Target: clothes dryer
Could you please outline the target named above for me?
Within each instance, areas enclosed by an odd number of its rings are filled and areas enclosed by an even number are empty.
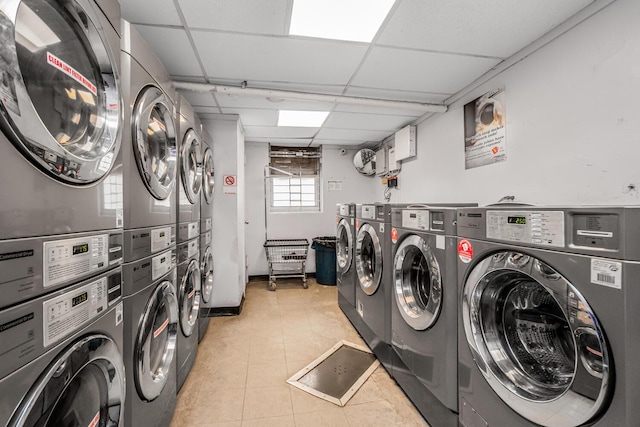
[[[0,116],[0,182],[4,183],[0,215],[0,253],[6,253],[4,240],[113,229],[123,227],[122,170],[118,157],[121,143],[122,105],[120,79],[119,34],[120,22],[118,2],[96,2],[89,0],[73,0],[65,2],[52,2],[41,0],[11,0],[0,3],[2,45],[0,53],[0,101],[3,112]],[[110,21],[103,11],[109,11]]]
[[[125,113],[123,144],[121,152],[124,180],[123,194],[126,208],[124,215],[125,243],[125,263],[164,250],[171,246],[171,236],[176,234],[170,228],[176,224],[176,208],[175,185],[178,162],[176,130],[175,92],[172,87],[169,75],[150,47],[129,22],[123,20],[122,54],[123,86]],[[148,253],[134,253],[140,245],[150,249]],[[152,244],[146,242],[150,239]]]
[[[341,309],[352,323],[361,324],[362,322],[360,317],[355,310],[355,300],[356,270],[354,257],[355,235],[355,203],[348,203],[346,204],[338,204],[336,220],[337,224],[336,233],[336,279],[338,291],[338,302]]]
[[[176,250],[172,249],[143,259],[136,262],[125,264],[123,268],[124,288],[124,356],[126,371],[128,376],[125,412],[125,426],[166,426],[170,424],[177,401],[176,392],[177,379],[175,358],[178,329],[178,307],[176,291]]]
[[[457,426],[457,319],[456,208],[427,206],[416,206],[392,208],[390,237],[393,257],[391,304],[391,336],[394,378],[431,426]]]
[[[0,341],[12,345],[4,345],[0,372],[0,425],[21,426],[124,426],[123,413],[126,392],[125,383],[125,372],[122,355],[123,343],[123,308],[121,298],[122,281],[119,267],[96,277],[0,311]]]
[[[211,230],[212,228],[214,186],[215,182],[212,139],[208,131],[202,126],[202,157],[203,161],[202,174],[203,180],[200,201],[200,230],[201,234]]]
[[[178,227],[195,222],[199,225],[200,217],[200,194],[203,182],[202,175],[202,166],[203,160],[202,156],[201,127],[196,125],[196,115],[192,107],[184,97],[178,95],[179,129],[179,173],[177,197],[177,219]],[[179,233],[179,243],[181,242]]]
[[[461,210],[458,217],[458,268],[461,308],[459,318],[459,359],[460,423],[466,427],[494,425],[520,427],[632,426],[640,419],[637,356],[640,346],[634,332],[640,318],[637,308],[640,292],[637,279],[640,274],[640,245],[637,233],[640,226],[640,208],[588,207],[571,208],[499,206]]]
[[[202,278],[201,279],[201,304],[205,305],[211,301],[213,293],[213,280],[214,276],[213,271],[214,266],[213,265],[212,240],[211,241],[212,231],[208,231],[200,235],[200,266]],[[208,308],[201,307],[199,311],[198,342],[202,341],[210,323],[209,310]]]
[[[199,245],[199,237],[177,245],[178,262],[177,269],[177,289],[179,324],[179,330],[177,344],[177,390],[179,391],[184,383],[195,361],[198,339],[198,318],[200,302],[201,280]]]

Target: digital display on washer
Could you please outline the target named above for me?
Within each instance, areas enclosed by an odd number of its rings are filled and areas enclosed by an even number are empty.
[[[88,300],[88,292],[84,292],[72,298],[72,307],[75,307],[80,304]]]
[[[515,224],[524,225],[527,223],[527,218],[524,216],[508,216],[507,219],[507,223],[511,224]]]
[[[411,218],[417,218],[417,214],[415,213],[410,213],[409,216]]]
[[[82,244],[76,245],[72,247],[72,251],[73,255],[75,255],[87,253],[89,252],[89,245],[88,243],[84,243]]]

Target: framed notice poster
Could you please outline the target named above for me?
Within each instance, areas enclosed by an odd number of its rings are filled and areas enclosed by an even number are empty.
[[[486,94],[464,105],[465,159],[465,169],[469,169],[499,162],[506,160],[506,148],[505,127],[506,121],[505,110],[504,87]]]

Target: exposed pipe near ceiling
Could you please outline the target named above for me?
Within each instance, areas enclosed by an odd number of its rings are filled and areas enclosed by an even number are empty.
[[[386,108],[410,111],[419,111],[425,113],[443,113],[447,111],[447,105],[405,101],[387,100],[383,99],[334,95],[277,90],[254,88],[250,88],[243,84],[244,87],[239,87],[200,83],[174,81],[173,84],[176,89],[180,89],[201,92],[209,92],[221,94],[244,96],[264,97],[275,102],[282,100],[295,100],[317,102],[323,102]]]

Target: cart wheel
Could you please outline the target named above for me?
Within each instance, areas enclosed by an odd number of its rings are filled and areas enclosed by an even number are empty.
[[[303,280],[303,288],[306,289],[308,288],[308,284],[306,280],[307,279]]]
[[[268,286],[268,290],[273,291],[277,290],[276,289],[276,283],[272,281],[269,281]]]

